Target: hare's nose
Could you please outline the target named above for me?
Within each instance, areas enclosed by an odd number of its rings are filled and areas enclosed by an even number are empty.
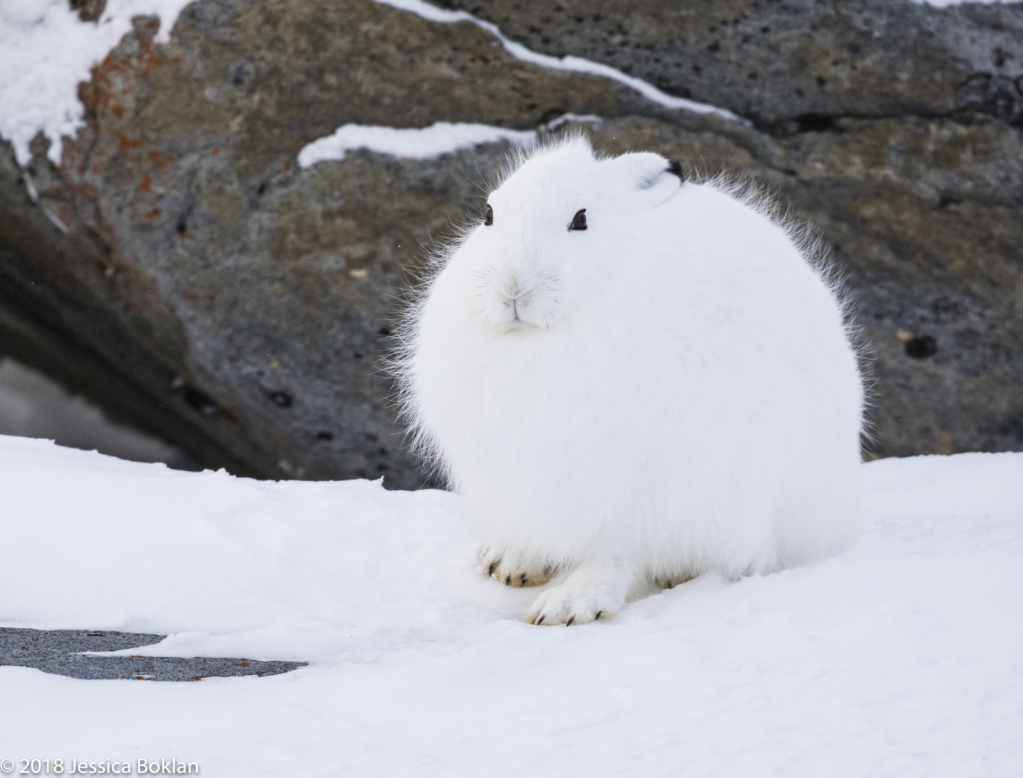
[[[519,302],[533,294],[535,287],[528,288],[523,286],[515,286],[517,287],[506,288],[503,292],[504,295],[509,302]]]
[[[501,290],[502,294],[509,300],[518,300],[532,293],[533,287],[525,283],[518,277],[512,277],[504,284]]]

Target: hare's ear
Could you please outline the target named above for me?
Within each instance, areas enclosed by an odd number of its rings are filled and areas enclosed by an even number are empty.
[[[636,212],[655,208],[670,198],[684,182],[680,163],[670,161],[654,153],[629,153],[604,162],[609,184],[606,191],[611,204],[619,211]]]

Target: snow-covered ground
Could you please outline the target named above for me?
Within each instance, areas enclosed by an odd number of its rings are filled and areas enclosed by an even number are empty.
[[[5,499],[0,521],[0,622],[5,626],[123,629],[172,635],[157,647],[127,652],[311,660],[309,667],[278,677],[205,680],[189,684],[73,680],[23,668],[0,667],[0,758],[126,760],[170,758],[199,762],[205,776],[539,776],[1017,776],[1023,756],[1023,454],[967,455],[879,461],[865,465],[867,530],[857,546],[840,557],[812,567],[731,582],[710,575],[628,604],[613,622],[566,628],[531,627],[521,620],[537,590],[513,590],[481,576],[475,569],[473,541],[461,529],[458,497],[443,492],[388,492],[373,482],[272,483],[130,463],[27,439],[0,437],[0,486]]]

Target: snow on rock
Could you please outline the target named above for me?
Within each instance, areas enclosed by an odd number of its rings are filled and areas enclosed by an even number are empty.
[[[333,135],[319,139],[304,147],[298,155],[299,166],[305,168],[322,161],[343,159],[347,151],[362,148],[397,157],[421,159],[436,156],[481,144],[507,140],[520,145],[527,145],[535,141],[536,133],[532,131],[519,131],[482,124],[438,122],[426,128],[399,128],[350,124],[340,127]]]
[[[628,604],[613,622],[567,628],[530,627],[521,620],[537,591],[508,588],[477,574],[473,540],[462,531],[458,496],[437,491],[387,492],[376,482],[271,483],[129,463],[33,440],[0,437],[1,538],[0,621],[7,626],[123,629],[171,633],[163,644],[134,654],[249,656],[312,661],[309,667],[286,675],[177,684],[71,680],[24,668],[0,667],[0,755],[92,760],[172,757],[201,763],[203,775],[486,775],[817,776],[1011,776],[1023,759],[1023,454],[969,455],[879,461],[865,465],[867,530],[859,545],[839,557],[815,566],[732,582],[710,575]]]
[[[404,128],[351,124],[343,125],[333,134],[310,143],[298,153],[299,167],[306,168],[323,161],[343,159],[348,151],[362,148],[396,157],[422,159],[438,156],[482,144],[505,140],[518,145],[526,146],[537,142],[538,131],[521,131],[483,124],[438,122],[426,128]],[[600,116],[567,113],[542,126],[541,130],[549,130],[568,122],[592,123],[601,121]]]
[[[541,54],[507,38],[496,25],[479,19],[467,12],[442,9],[421,0],[376,0],[376,2],[413,13],[431,21],[448,24],[467,21],[489,32],[497,38],[506,51],[518,60],[551,69],[591,74],[618,82],[638,92],[651,101],[672,109],[681,109],[701,114],[714,114],[729,120],[745,121],[728,110],[668,94],[641,79],[629,75],[613,67],[574,56],[558,57]]]
[[[0,136],[13,144],[19,163],[25,165],[30,160],[29,143],[40,129],[52,142],[48,156],[59,164],[63,135],[71,136],[83,122],[83,108],[77,97],[77,83],[90,80],[90,69],[106,55],[131,28],[131,18],[140,15],[155,15],[161,18],[161,28],[156,41],[166,41],[179,11],[192,0],[108,0],[105,12],[96,23],[82,22],[67,0],[3,0],[0,4]]]

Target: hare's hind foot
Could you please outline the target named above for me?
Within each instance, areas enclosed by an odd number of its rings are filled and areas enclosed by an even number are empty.
[[[535,559],[510,550],[497,547],[482,547],[478,553],[479,568],[480,572],[506,585],[518,588],[540,586],[548,582],[557,570]]]

